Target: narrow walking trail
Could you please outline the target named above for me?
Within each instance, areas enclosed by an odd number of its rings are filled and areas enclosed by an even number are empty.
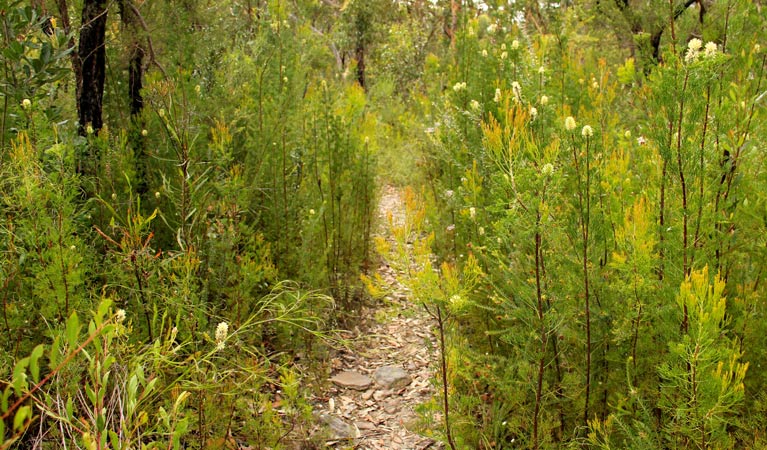
[[[325,402],[315,409],[315,415],[330,428],[331,439],[327,444],[338,448],[419,450],[441,447],[434,440],[420,435],[414,431],[418,416],[416,410],[419,405],[429,400],[434,393],[431,377],[436,366],[436,341],[433,331],[433,321],[421,306],[409,300],[407,288],[398,283],[396,272],[383,261],[377,270],[387,285],[389,294],[382,300],[361,311],[359,325],[345,336],[351,343],[347,349],[340,351],[332,361],[332,371]],[[379,205],[379,233],[387,239],[391,239],[388,220],[390,213],[394,224],[404,221],[403,202],[398,189],[387,185],[384,189]]]

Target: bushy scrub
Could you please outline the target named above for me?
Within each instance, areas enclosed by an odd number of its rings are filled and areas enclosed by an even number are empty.
[[[333,339],[331,323],[360,300],[359,273],[369,266],[378,149],[377,118],[360,86],[337,77],[327,44],[319,41],[299,7],[277,1],[251,8],[210,7],[208,18],[192,5],[172,9],[173,23],[152,35],[142,15],[138,40],[147,50],[141,109],[127,111],[121,89],[130,80],[117,68],[108,78],[105,126],[97,130],[68,121],[54,105],[67,91],[68,36],[57,28],[48,36],[33,8],[3,9],[2,21],[18,34],[19,43],[3,53],[2,99],[4,103],[0,150],[0,275],[2,306],[2,378],[9,380],[2,405],[3,447],[43,442],[91,447],[151,445],[177,448],[230,446],[236,438],[259,448],[283,448],[288,435],[307,437],[311,420],[303,369],[293,359],[304,358],[314,369],[323,370],[322,354]],[[233,46],[220,47],[220,36],[230,23]],[[121,63],[120,47],[109,45],[108,53]],[[93,317],[86,334],[77,317]],[[153,4],[140,11],[166,11],[164,5]],[[12,59],[10,51],[22,53],[21,63]],[[235,10],[243,13],[235,19],[227,15]],[[316,365],[306,358],[318,355]]]
[[[753,303],[760,294],[760,225],[753,202],[760,202],[761,157],[755,149],[765,137],[758,121],[765,66],[763,51],[756,41],[736,39],[750,5],[740,4],[727,12],[732,20],[704,30],[711,41],[696,39],[664,47],[663,62],[641,77],[630,58],[613,66],[607,58],[596,58],[581,39],[579,48],[553,35],[529,35],[512,25],[500,34],[504,16],[467,19],[448,57],[454,59],[446,89],[435,102],[441,111],[432,128],[432,146],[427,190],[428,224],[438,262],[481,268],[482,281],[467,294],[462,314],[446,328],[452,344],[462,351],[447,352],[461,370],[449,371],[454,439],[474,448],[509,447],[554,448],[571,442],[608,448],[729,447],[761,439],[749,432],[749,393],[762,387],[761,375],[747,369],[763,359],[761,345],[737,344],[758,334]],[[667,28],[672,43],[687,28]]]

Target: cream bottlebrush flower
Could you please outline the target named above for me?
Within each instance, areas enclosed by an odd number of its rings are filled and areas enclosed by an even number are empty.
[[[455,92],[459,92],[466,89],[467,85],[466,82],[458,82],[453,87],[453,89]]]
[[[542,95],[540,99],[540,104],[543,106],[547,105],[549,101],[549,97],[545,95]]]
[[[225,348],[225,341],[228,335],[228,324],[225,322],[220,322],[217,327],[215,333],[216,347],[219,351]]]
[[[125,320],[126,316],[126,313],[124,309],[118,309],[115,315],[115,318],[116,322],[121,323]]]
[[[626,139],[630,139],[632,135],[631,136],[631,132],[630,130],[626,130],[624,134],[624,136]]]
[[[465,307],[467,303],[466,299],[462,296],[458,294],[454,294],[456,295],[451,296],[449,300],[449,303],[452,308],[456,310],[460,310],[464,308]]]
[[[488,26],[486,30],[488,34],[494,34],[497,30],[497,24],[495,24],[493,23]]]
[[[509,54],[505,51],[503,52],[502,52],[500,57],[501,57],[502,61],[503,60],[507,59],[508,55]]]
[[[32,104],[31,105],[31,100],[27,98],[24,98],[21,103],[22,108],[26,110],[30,108]]]
[[[521,101],[521,86],[519,82],[515,81],[513,82],[512,83],[512,90],[514,97],[516,101]]]
[[[756,54],[760,53],[761,49],[761,48],[760,44],[756,43],[753,47],[753,53]]]
[[[549,177],[553,175],[554,171],[554,167],[552,163],[548,163],[544,164],[541,170],[541,173],[545,176]]]
[[[471,207],[470,206],[469,211],[470,218],[474,219],[476,216],[476,209],[475,207]]]
[[[545,70],[544,66],[540,66],[538,70],[538,72],[540,75],[544,75],[545,74]]]
[[[519,49],[520,45],[519,41],[515,39],[514,39],[511,44],[511,46],[512,50],[516,50]]]
[[[696,38],[692,38],[688,43],[688,50],[700,51],[703,45],[703,43],[700,39]]]
[[[712,57],[716,55],[718,50],[718,47],[716,43],[711,41],[705,44],[704,53],[704,57],[708,58]]]
[[[471,100],[470,104],[470,108],[474,111],[479,111],[480,107],[480,103],[476,100]]]
[[[582,136],[586,138],[588,138],[592,137],[594,132],[593,131],[592,127],[588,125],[585,125],[582,129]]]
[[[481,54],[483,57],[487,57],[488,55],[488,53],[486,49],[483,49],[481,53]]]
[[[688,43],[688,49],[685,56],[685,62],[690,63],[696,61],[700,55],[700,50],[702,47],[702,41],[696,38],[692,38]]]
[[[529,113],[531,118],[532,119],[534,120],[537,116],[538,113],[537,108],[533,107],[530,107]]]
[[[505,43],[502,43],[501,48],[502,51],[505,51],[507,48]]]
[[[565,120],[565,129],[568,131],[572,131],[577,127],[575,119],[571,116],[568,116]]]
[[[496,88],[496,89],[493,101],[497,103],[501,101],[502,95],[501,90],[500,88]]]

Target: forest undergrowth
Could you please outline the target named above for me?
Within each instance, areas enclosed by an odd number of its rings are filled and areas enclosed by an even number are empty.
[[[395,269],[409,304],[431,317],[436,361],[430,366],[432,397],[421,406],[420,428],[431,445],[455,449],[530,448],[660,449],[673,448],[767,448],[767,400],[762,365],[767,363],[764,268],[767,264],[767,183],[765,109],[767,102],[767,15],[762,1],[732,0],[531,1],[419,0],[230,0],[218,2],[105,0],[0,0],[0,367],[0,448],[320,448],[328,443],[314,413],[348,331],[379,306],[383,283],[375,270],[383,260]],[[404,193],[405,221],[393,224],[390,241],[374,238],[380,189],[393,184]]]

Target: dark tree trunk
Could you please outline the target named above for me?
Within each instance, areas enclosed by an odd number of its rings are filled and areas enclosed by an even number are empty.
[[[143,46],[141,37],[143,32],[139,25],[138,10],[130,3],[133,0],[120,0],[119,4],[121,17],[127,37],[128,69],[128,94],[130,105],[130,120],[129,143],[133,151],[135,170],[135,182],[136,192],[140,195],[148,192],[148,186],[145,142],[142,133],[144,122],[142,116],[144,101],[142,96],[145,50]]]
[[[130,101],[130,114],[134,118],[142,113],[144,103],[141,91],[143,87],[143,60],[145,55],[144,50],[137,42],[130,50],[129,73],[129,85],[128,85]]]
[[[88,126],[92,127],[93,132],[97,133],[103,127],[102,106],[105,78],[105,33],[107,18],[106,0],[84,0],[82,12],[82,24],[79,43],[78,54],[82,65],[81,69],[82,75],[81,87],[78,97],[79,133],[83,136],[87,134]]]
[[[355,55],[357,62],[357,79],[361,87],[366,91],[365,69],[366,71],[365,62],[365,50],[364,45],[358,44],[355,51]]]
[[[661,60],[660,45],[663,32],[662,28],[657,31],[651,35],[650,40],[652,51],[652,57],[654,62],[657,63],[663,62]]]
[[[136,192],[140,195],[145,194],[148,190],[148,169],[144,135],[142,133],[144,126],[142,115],[144,103],[141,92],[143,84],[143,60],[145,55],[143,47],[137,44],[132,47],[129,64],[129,91],[131,119],[130,144],[134,153],[134,159],[136,174]]]
[[[56,3],[61,19],[63,31],[68,35],[70,35],[67,45],[69,49],[75,49],[75,40],[71,33],[71,23],[68,12],[68,6],[66,0],[56,0]],[[79,116],[79,100],[82,87],[82,64],[78,52],[73,51],[70,53],[75,82],[75,97],[77,99],[78,118]]]

